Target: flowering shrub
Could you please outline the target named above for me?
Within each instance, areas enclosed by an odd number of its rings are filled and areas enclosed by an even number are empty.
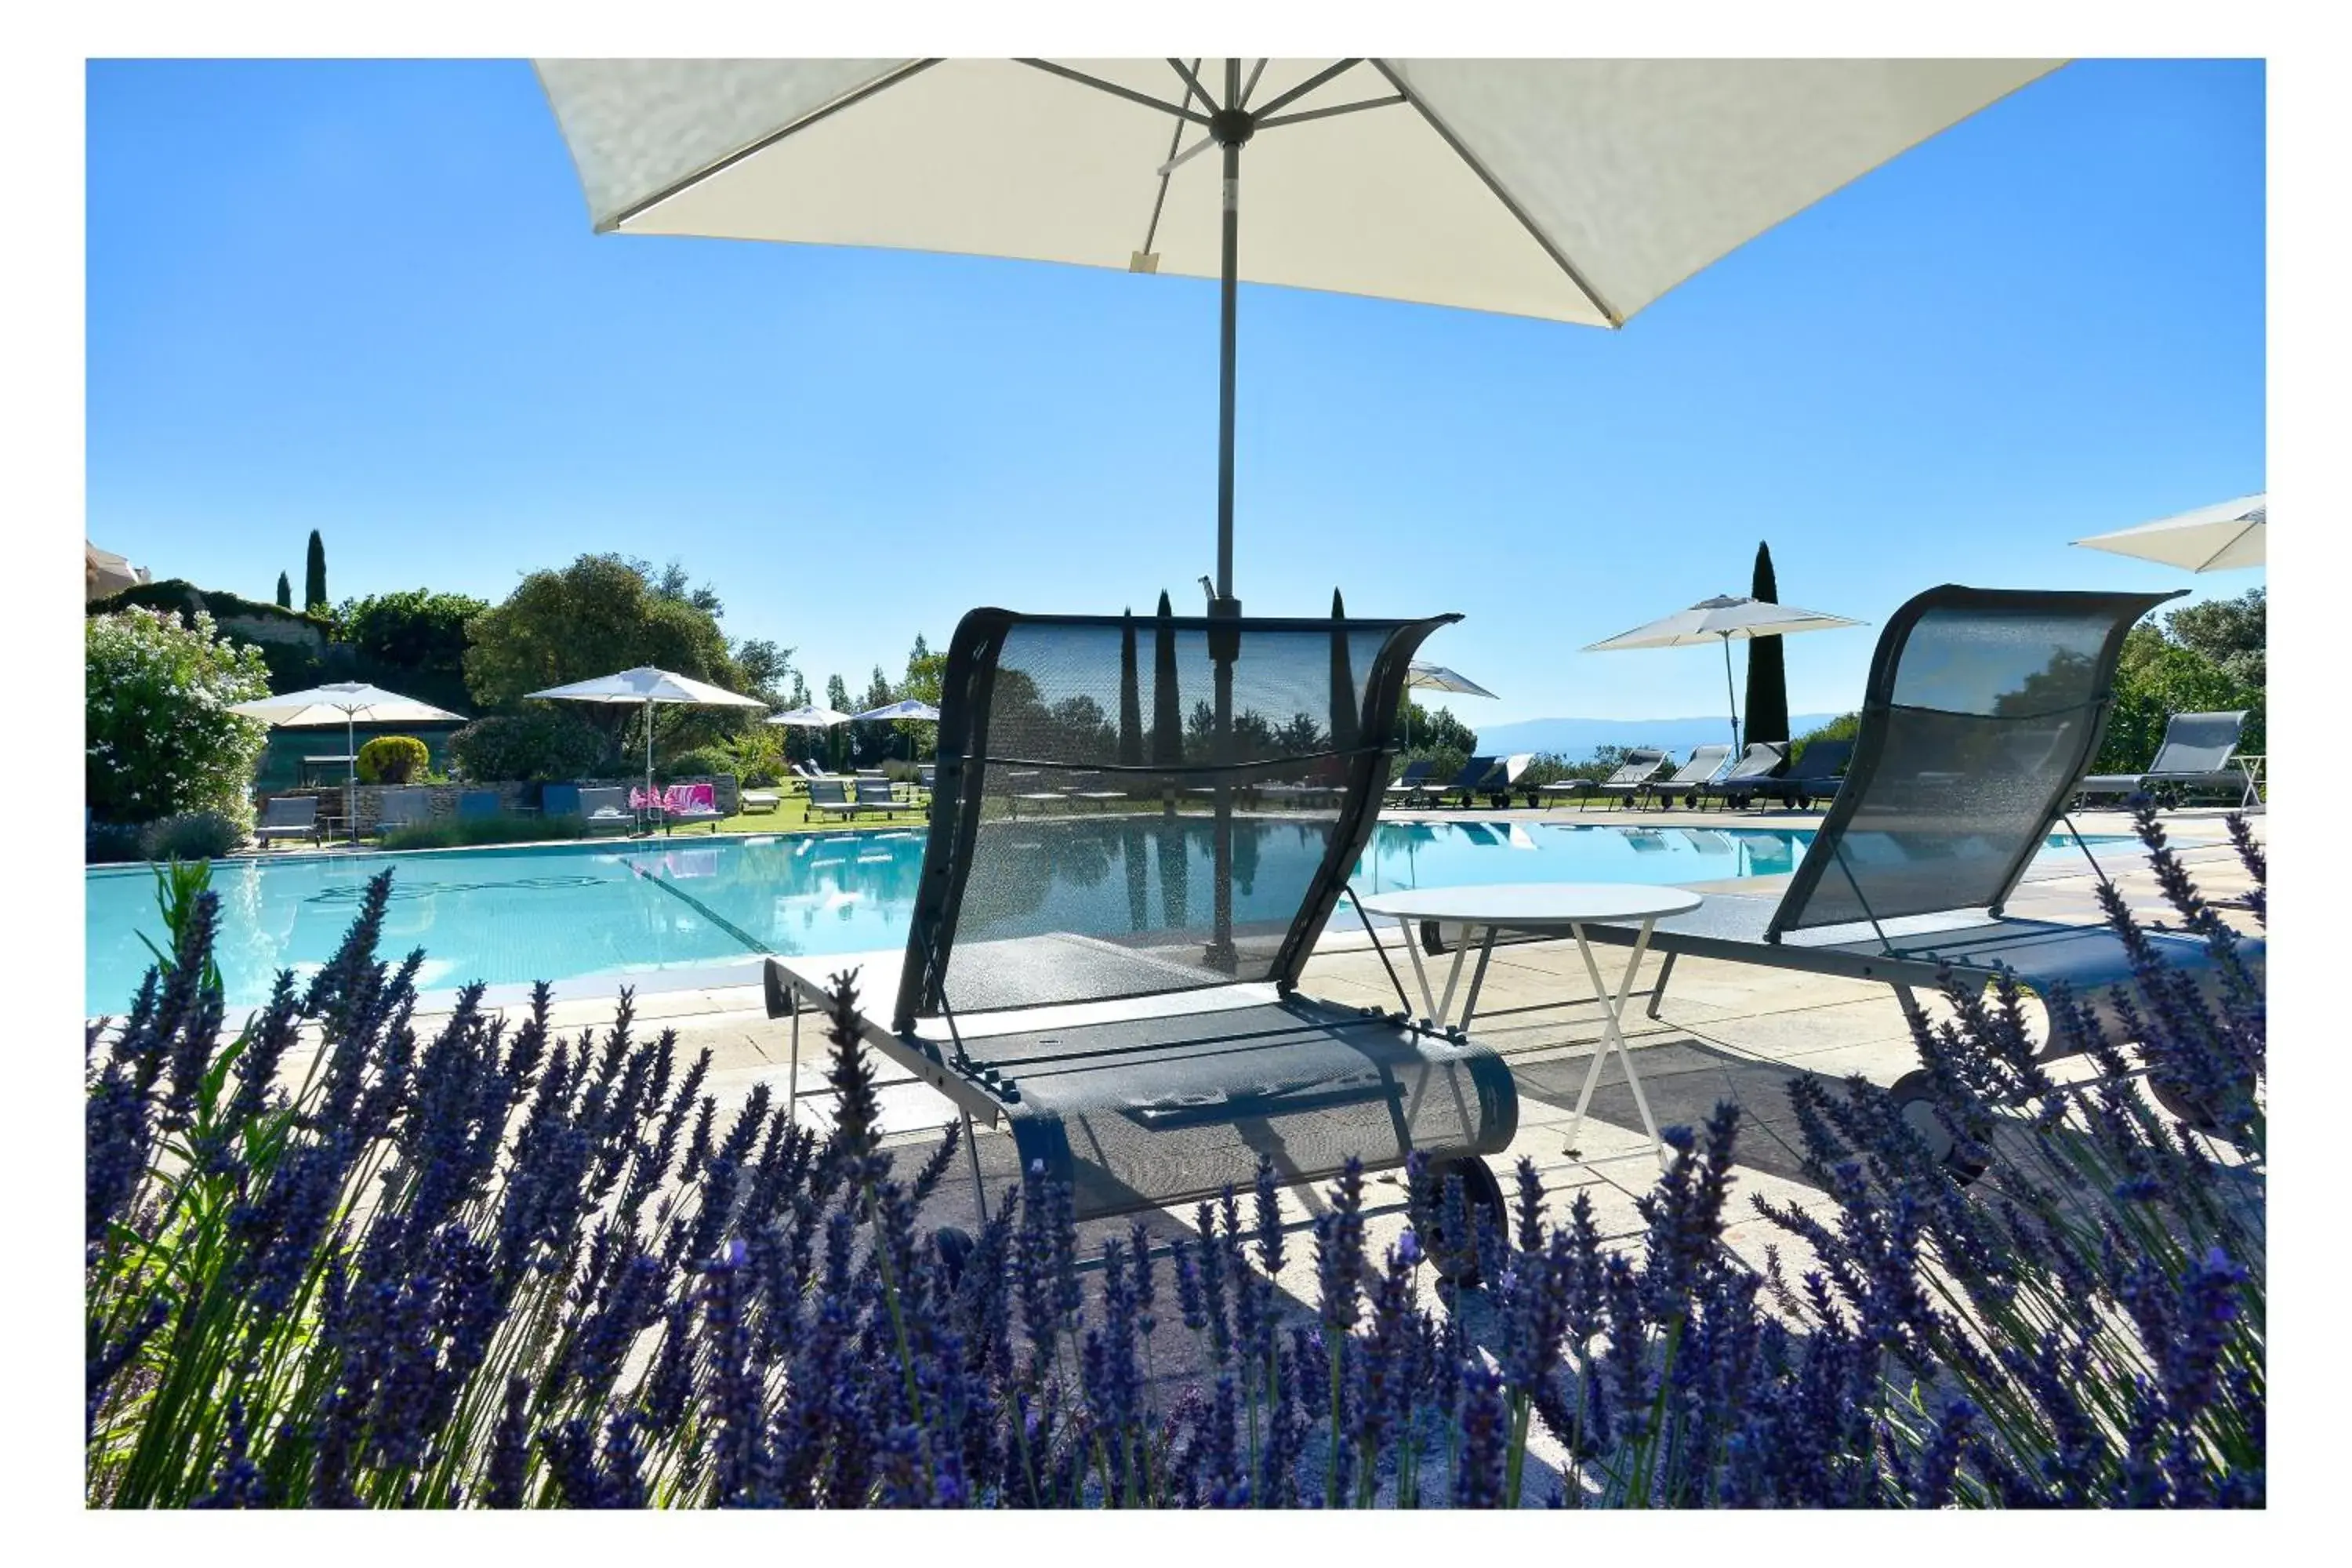
[[[1748,1268],[1722,1245],[1739,1115],[1669,1131],[1673,1162],[1639,1206],[1647,1230],[1633,1253],[1604,1247],[1586,1194],[1556,1223],[1528,1162],[1502,1225],[1472,1219],[1458,1179],[1416,1203],[1412,1228],[1376,1254],[1367,1240],[1362,1173],[1350,1164],[1313,1226],[1314,1301],[1296,1304],[1274,1284],[1292,1249],[1268,1164],[1252,1191],[1199,1205],[1192,1235],[1156,1247],[1140,1222],[1081,1260],[1068,1194],[1034,1170],[971,1237],[924,1231],[920,1212],[958,1152],[955,1127],[911,1173],[878,1144],[874,1079],[845,977],[829,998],[836,1126],[824,1140],[788,1120],[762,1085],[726,1117],[671,1034],[639,1042],[626,994],[610,1030],[559,1039],[543,985],[515,1028],[486,1016],[475,986],[428,1041],[409,1027],[421,952],[389,965],[374,955],[392,879],[377,876],[341,951],[303,988],[289,973],[228,1047],[208,964],[220,910],[195,877],[168,915],[173,942],[118,1027],[92,1030],[87,1119],[88,1498],[113,1505],[1513,1506],[2021,1503],[2259,1503],[2263,1498],[2261,1002],[2241,970],[2213,1004],[2152,966],[2143,1036],[2158,1080],[2217,1131],[2196,1134],[2150,1110],[2104,1044],[2099,1080],[2069,1096],[2038,1075],[2007,994],[1921,1039],[1952,1160],[1880,1089],[1800,1090],[1805,1142],[1837,1219],[1764,1207],[1818,1260],[1796,1283]],[[2187,921],[2226,959],[2234,951],[2149,824],[2152,848]],[[1424,1247],[1475,1248],[1485,1300],[1429,1280]],[[279,1073],[305,1029],[321,1045],[291,1093]],[[1562,1468],[1531,1464],[1539,1428]],[[2147,953],[2119,901],[2110,916]]]
[[[86,799],[100,820],[139,824],[181,812],[211,810],[248,825],[251,808],[246,795],[266,742],[266,725],[228,711],[230,705],[266,697],[269,690],[261,652],[218,637],[210,616],[199,611],[189,625],[170,611],[133,607],[86,618]]]

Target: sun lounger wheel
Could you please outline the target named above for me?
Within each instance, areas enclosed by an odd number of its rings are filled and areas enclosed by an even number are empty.
[[[1440,1278],[1460,1289],[1473,1289],[1481,1283],[1477,1235],[1483,1222],[1497,1236],[1506,1235],[1504,1200],[1499,1182],[1484,1160],[1472,1156],[1457,1156],[1431,1164],[1411,1196],[1413,1226],[1424,1252]],[[1461,1176],[1469,1235],[1450,1236],[1444,1218],[1447,1180],[1455,1175]]]
[[[1958,1156],[1953,1135],[1936,1114],[1936,1092],[1932,1072],[1921,1068],[1897,1079],[1888,1091],[1899,1114],[1963,1186],[1980,1177],[1987,1166],[1980,1161]]]

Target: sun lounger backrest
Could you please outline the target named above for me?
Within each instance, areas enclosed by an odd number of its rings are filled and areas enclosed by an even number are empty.
[[[1464,767],[1447,787],[1448,790],[1473,790],[1484,784],[1489,776],[1496,771],[1497,760],[1495,756],[1474,756],[1467,761]]]
[[[889,805],[896,805],[889,782],[884,778],[871,778],[861,776],[856,781],[856,799],[861,804]]]
[[[1731,749],[1728,744],[1711,744],[1696,747],[1690,758],[1673,774],[1668,782],[1677,784],[1701,783],[1711,779],[1721,770],[1730,755]]]
[[[1603,783],[1608,785],[1622,786],[1637,784],[1652,778],[1668,760],[1664,752],[1653,748],[1635,748],[1626,752],[1622,761]]]
[[[1850,740],[1821,740],[1810,742],[1786,776],[1793,780],[1817,782],[1836,778],[1849,764],[1854,743]]]
[[[501,801],[499,793],[493,790],[470,790],[460,793],[457,803],[457,815],[462,818],[476,818],[495,817],[501,813]]]
[[[1737,763],[1724,776],[1725,781],[1759,779],[1769,776],[1785,762],[1788,749],[1786,742],[1750,742]]]
[[[272,797],[265,803],[262,826],[271,828],[307,828],[315,825],[318,802],[314,795]]]
[[[941,1013],[1099,1000],[1253,982],[1293,984],[1374,826],[1396,710],[1412,652],[1443,621],[1040,616],[982,608],[963,617],[947,655],[934,806],[894,1022],[898,1028]],[[1133,794],[1133,805],[1099,814],[1041,818],[997,810],[1008,794],[1066,789],[1084,772]],[[1286,801],[1278,823],[1235,809],[1220,829],[1214,790],[1312,784],[1335,757],[1346,763],[1345,786]],[[1220,743],[1219,708],[1232,714]],[[1012,773],[1038,775],[1008,787]]]
[[[811,779],[808,784],[808,798],[812,805],[850,805],[847,781],[819,776]]]
[[[2058,816],[2105,731],[2123,637],[2142,615],[2175,595],[1984,590],[1946,585],[1919,595],[1889,617],[1876,649],[1845,782],[1816,834],[1765,934],[1952,910],[1999,910]]]
[[[2175,714],[2168,720],[2164,738],[2147,772],[2151,773],[2190,773],[2220,772],[2229,765],[2241,736],[2248,710]]]

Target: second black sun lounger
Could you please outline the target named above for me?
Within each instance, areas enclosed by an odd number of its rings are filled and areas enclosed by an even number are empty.
[[[2135,984],[2131,961],[2111,929],[2008,917],[2002,910],[2060,816],[2105,729],[2123,636],[2141,616],[2173,595],[2004,591],[1946,585],[1917,595],[1888,620],[1877,647],[1846,780],[1780,898],[1711,893],[1699,910],[1658,922],[1648,945],[1665,956],[1648,1009],[1654,1017],[1678,954],[1885,982],[1916,1017],[1913,989],[1935,985],[1941,964],[1961,978],[1988,981],[2005,970],[2024,988],[2045,997],[2061,985],[2111,1029],[2121,1021],[2111,1003],[2113,988]],[[2158,932],[2149,936],[2173,966],[2213,984],[2228,984],[2203,940]],[[2259,983],[2264,944],[2245,939],[2234,946],[2244,973]],[[2044,1045],[2045,1055],[2068,1055],[2083,1044],[2061,1027]],[[1632,945],[1633,927],[1593,927],[1592,939]]]

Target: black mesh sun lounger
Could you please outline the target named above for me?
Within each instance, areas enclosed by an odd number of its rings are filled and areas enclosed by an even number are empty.
[[[2129,795],[2145,793],[2173,802],[2189,790],[2217,790],[2238,795],[2241,808],[2260,804],[2251,771],[2232,764],[2248,710],[2174,714],[2168,721],[2164,737],[2148,768],[2143,773],[2087,776],[2076,784],[2078,797]]]
[[[1935,985],[1941,963],[1965,980],[2007,972],[2023,987],[2045,997],[2063,984],[2110,1030],[2119,1023],[2109,994],[2134,979],[2121,940],[2109,928],[2010,918],[2002,909],[2062,814],[2105,725],[2123,637],[2142,614],[2173,595],[1982,590],[1947,585],[1918,595],[1888,620],[1876,650],[1846,779],[1780,898],[1712,894],[1696,911],[1658,921],[1648,946],[1666,957],[1648,1005],[1654,1017],[1678,954],[1887,983],[1916,1016],[1913,988]],[[2158,932],[2150,937],[2175,968],[2218,984],[2211,952],[2201,939]],[[1592,939],[1632,946],[1633,926],[1592,926]],[[2246,939],[2237,946],[2251,975],[2261,974],[2263,942]],[[2045,1055],[2068,1055],[2082,1044],[2062,1027],[2044,1045]]]
[[[1573,779],[1540,787],[1540,795],[1575,795],[1580,799],[1580,811],[1595,796],[1633,798],[1644,785],[1671,762],[1664,751],[1644,747],[1627,750],[1621,763],[1608,777],[1601,780]]]
[[[1249,1183],[1263,1154],[1292,1183],[1330,1175],[1351,1155],[1378,1169],[1424,1150],[1437,1167],[1502,1150],[1517,1129],[1517,1094],[1503,1061],[1477,1041],[1429,1029],[1400,1014],[1318,1001],[1298,993],[1301,971],[1374,826],[1389,759],[1388,737],[1413,651],[1444,620],[1156,619],[1122,658],[1122,618],[1027,616],[984,608],[964,617],[947,654],[936,794],[908,939],[902,953],[770,958],[765,969],[769,1012],[793,1017],[795,1093],[802,1014],[819,1005],[832,973],[859,969],[871,1045],[951,1100],[968,1120],[1009,1129],[1021,1161],[1071,1184],[1081,1217],[1165,1205]],[[1013,816],[1009,797],[1088,775],[1132,783],[1139,810]],[[1244,808],[1244,792],[1288,785],[1302,791],[1277,814]],[[1338,773],[1346,781],[1319,804],[1304,792]],[[1198,792],[1208,795],[1208,810],[1161,805]],[[1223,707],[1228,725],[1190,721]]]
[[[1693,799],[1696,791],[1723,772],[1733,749],[1727,744],[1707,744],[1695,748],[1689,760],[1666,778],[1647,780],[1636,796],[1636,804],[1654,800],[1664,808],[1671,808],[1677,798]]]
[[[1788,742],[1750,742],[1738,761],[1728,771],[1690,791],[1689,803],[1695,806],[1707,800],[1720,800],[1727,806],[1744,806],[1787,766]]]
[[[1822,740],[1810,742],[1785,773],[1761,781],[1754,789],[1753,799],[1771,799],[1799,809],[1808,808],[1815,800],[1827,801],[1837,795],[1854,744],[1851,740]]]

